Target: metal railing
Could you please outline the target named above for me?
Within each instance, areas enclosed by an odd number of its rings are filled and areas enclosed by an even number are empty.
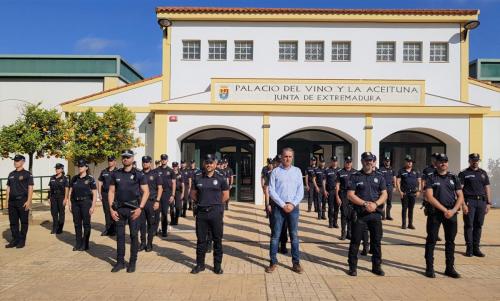
[[[49,183],[51,176],[34,176],[33,178],[34,182],[34,186],[32,202],[34,203],[37,202],[42,203],[49,198],[48,192],[49,194]],[[8,201],[6,198],[7,178],[0,178],[0,210],[4,210]]]

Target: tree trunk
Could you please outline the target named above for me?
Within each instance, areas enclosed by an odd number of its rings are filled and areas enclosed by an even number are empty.
[[[28,154],[29,156],[29,172],[32,173],[33,163],[33,159],[34,153],[30,153]]]

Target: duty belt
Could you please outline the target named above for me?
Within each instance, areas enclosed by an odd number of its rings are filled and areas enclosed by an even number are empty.
[[[92,198],[85,196],[87,197],[75,197],[74,200],[77,201],[82,201],[89,200]]]
[[[198,212],[208,212],[212,211],[216,207],[222,206],[222,203],[221,205],[217,205],[203,206],[198,206],[197,208]]]
[[[465,198],[467,199],[482,200],[483,200],[485,196],[479,195],[466,195]]]

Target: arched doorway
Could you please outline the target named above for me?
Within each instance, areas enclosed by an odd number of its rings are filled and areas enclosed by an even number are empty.
[[[284,136],[278,140],[278,153],[285,147],[290,147],[294,149],[295,153],[294,165],[304,171],[309,164],[310,158],[313,156],[317,158],[323,157],[327,162],[335,154],[338,158],[339,162],[342,164],[345,156],[348,156],[352,154],[352,147],[350,142],[340,136],[325,130],[311,129],[306,129],[293,132]]]
[[[249,137],[232,129],[217,128],[205,129],[196,132],[181,140],[181,151],[183,160],[195,160],[198,167],[206,154],[214,154],[220,158],[227,158],[230,166],[235,176],[234,181],[235,186],[231,191],[231,198],[238,201],[254,201],[254,194],[255,146],[255,142]]]
[[[418,170],[422,171],[426,166],[430,164],[431,158],[431,154],[437,152],[442,153],[446,153],[446,144],[441,140],[429,134],[413,131],[400,131],[392,134],[380,141],[380,151],[379,153],[381,157],[390,156],[392,162],[392,166],[396,169],[401,168],[404,164],[404,159],[407,154],[411,155],[415,161],[414,165]],[[379,159],[379,163],[383,162]]]

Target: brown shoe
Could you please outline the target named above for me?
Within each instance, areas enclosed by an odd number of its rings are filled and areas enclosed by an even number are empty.
[[[265,268],[265,272],[267,273],[271,273],[275,271],[277,269],[277,265],[275,264],[270,264],[269,266]]]
[[[304,271],[300,264],[298,263],[294,264],[293,263],[292,271],[293,271],[299,274],[302,274]]]

